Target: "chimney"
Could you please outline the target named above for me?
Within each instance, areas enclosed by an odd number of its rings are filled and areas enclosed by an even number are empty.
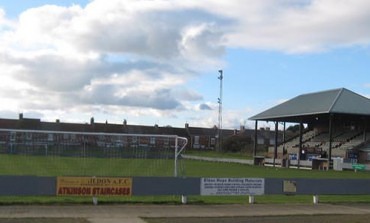
[[[23,120],[23,113],[19,113],[19,120]]]

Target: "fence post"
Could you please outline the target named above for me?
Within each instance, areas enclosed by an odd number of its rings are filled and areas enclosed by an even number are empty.
[[[253,195],[249,195],[249,204],[254,204],[255,202],[255,197]]]
[[[187,196],[186,195],[182,195],[181,198],[181,203],[183,204],[187,204]]]
[[[316,204],[314,205],[319,204],[319,195],[314,195],[313,198],[313,204]]]
[[[92,201],[94,205],[98,205],[98,198],[97,197],[93,197],[92,200]]]

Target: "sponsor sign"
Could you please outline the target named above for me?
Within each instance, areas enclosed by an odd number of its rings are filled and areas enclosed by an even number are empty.
[[[297,191],[297,185],[296,181],[288,180],[284,180],[283,183],[283,192],[286,193],[296,193]]]
[[[201,178],[201,195],[264,195],[264,190],[265,182],[263,178]]]
[[[132,192],[132,178],[128,178],[98,177],[57,177],[57,192],[56,192],[58,196],[130,196]]]

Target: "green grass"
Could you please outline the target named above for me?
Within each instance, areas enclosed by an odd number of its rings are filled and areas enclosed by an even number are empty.
[[[244,159],[253,159],[253,155],[251,151],[244,150],[239,152],[235,152],[225,151],[220,152],[213,150],[187,150],[183,153],[186,155],[191,155],[204,157],[221,158],[225,158]],[[264,149],[258,149],[257,155],[265,156],[265,152],[262,150]]]
[[[11,155],[0,155],[0,175],[25,175],[48,176],[64,176],[68,175],[79,176],[173,176],[173,160],[137,159],[114,159],[92,158],[52,157]],[[352,171],[333,171],[303,170],[267,167],[254,166],[231,163],[210,162],[190,160],[182,160],[180,163],[186,177],[248,177],[271,178],[298,178],[331,179],[335,178],[342,179],[370,179],[370,172],[364,171],[359,171],[356,173]],[[87,197],[26,196],[0,196],[0,204],[48,204],[80,203],[92,204],[91,198]],[[130,197],[103,197],[99,198],[99,203],[149,203],[162,204],[160,203],[180,204],[181,198],[178,196],[134,196]],[[248,204],[248,196],[189,196],[188,202],[195,204],[229,204],[231,203]],[[312,203],[312,196],[301,196],[267,195],[255,197],[256,203]],[[366,196],[320,196],[320,202],[329,203],[370,203],[370,195]]]
[[[234,153],[230,152],[220,152],[209,150],[189,150],[185,152],[185,155],[191,155],[204,157],[221,158],[226,158],[245,159],[253,159],[253,157],[251,153],[237,152]]]
[[[174,161],[171,159],[142,159],[94,158],[81,158],[69,157],[47,156],[49,157],[40,156],[8,155],[0,155],[0,175],[25,175],[48,176],[65,176],[69,175],[78,176],[173,176],[174,168]]]
[[[336,171],[332,170],[328,171],[310,170],[302,170],[285,168],[253,166],[240,164],[230,163],[209,162],[203,161],[185,160],[185,166],[186,176],[199,177],[250,177],[273,178],[313,178],[317,179],[324,178],[334,178],[357,179],[370,178],[370,172],[366,171],[362,171],[356,173],[352,171]]]
[[[67,204],[92,204],[92,197],[74,197],[40,196],[0,196],[0,205],[15,205],[19,204],[26,205],[45,205],[56,204],[60,205]],[[120,197],[99,197],[98,200],[99,204],[166,204],[181,205],[181,197],[173,195],[174,196],[142,196]],[[260,204],[285,204],[289,203],[294,204],[312,204],[314,198],[310,195],[264,195],[255,197],[255,203]],[[205,204],[203,205],[212,204],[239,204],[248,205],[248,196],[188,196],[188,204]],[[320,203],[343,204],[349,204],[370,203],[370,195],[320,195]]]
[[[0,196],[0,204],[5,205],[14,205],[18,204],[27,205],[41,205],[56,204],[60,205],[67,204],[92,204],[92,197],[87,197],[65,196]],[[181,198],[180,196],[176,196],[142,196],[120,197],[99,197],[98,200],[99,204],[120,204],[124,203],[131,204],[180,204]]]
[[[16,155],[0,155],[0,175],[25,175],[48,176],[65,176],[69,175],[78,176],[173,176],[174,168],[174,161],[171,159],[165,159],[161,160],[155,159],[121,159],[87,158],[59,157],[30,156]],[[364,171],[359,171],[356,173],[352,171],[332,171],[304,170],[280,168],[253,166],[241,164],[199,161],[191,160],[181,160],[180,164],[182,173],[188,177],[250,177],[273,178],[348,178],[346,179],[370,178],[370,172]]]

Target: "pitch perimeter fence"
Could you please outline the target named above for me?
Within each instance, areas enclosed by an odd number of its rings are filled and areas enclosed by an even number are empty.
[[[48,177],[26,176],[0,176],[0,196],[23,196],[27,195],[38,196],[44,195],[53,196],[120,196],[167,195],[201,195],[210,196],[215,195],[220,196],[247,195],[251,196],[284,194],[291,195],[365,195],[370,194],[370,179],[300,179],[258,178],[202,178],[192,177],[188,178],[170,177]]]
[[[280,194],[299,195],[363,195],[370,194],[370,179],[300,179],[250,178],[204,178],[184,177],[180,154],[187,144],[187,139],[172,135],[140,135],[101,133],[71,132],[5,129],[0,129],[0,196],[88,196],[92,197],[109,196],[179,195],[184,196],[190,195],[213,196],[236,196],[247,195],[251,196]]]

